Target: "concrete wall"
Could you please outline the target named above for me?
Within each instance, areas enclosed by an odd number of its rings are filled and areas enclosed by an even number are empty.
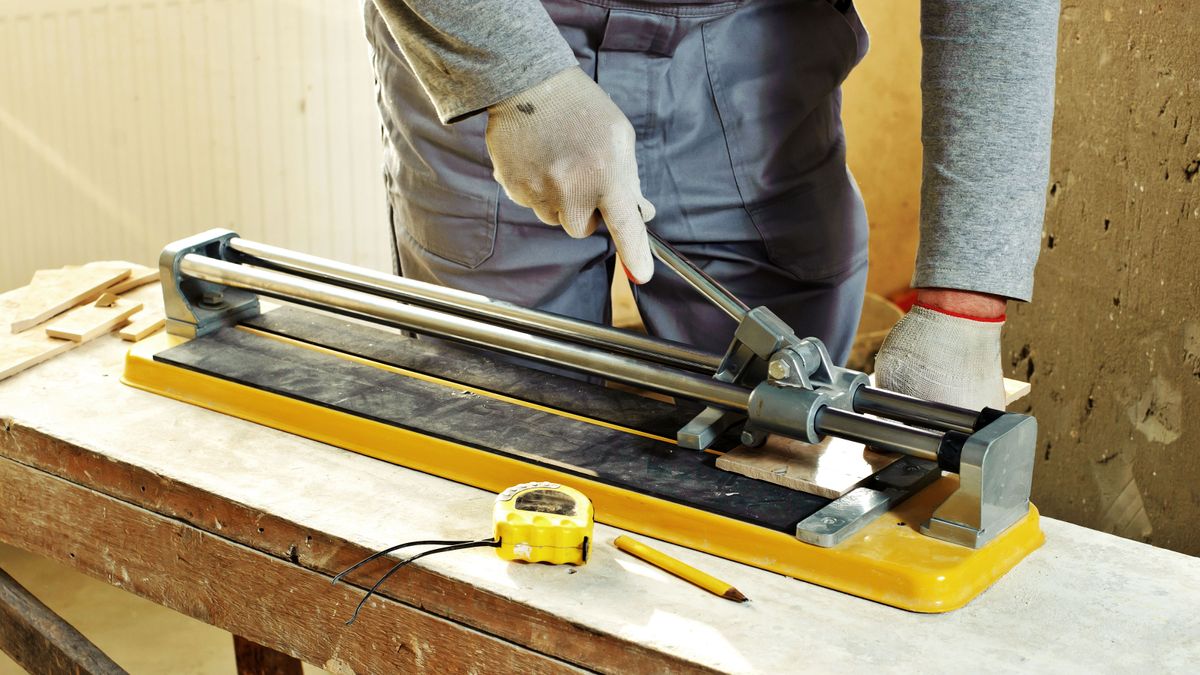
[[[1033,303],[1011,312],[1006,338],[1011,374],[1034,383],[1028,407],[1039,418],[1041,433],[1034,499],[1045,514],[1192,554],[1200,554],[1200,313],[1200,17],[1200,3],[1181,0],[1155,3],[1067,1],[1062,12],[1052,166],[1045,232]]]
[[[1041,433],[1034,499],[1045,514],[1196,555],[1200,549],[1200,427],[1200,241],[1200,3],[1180,0],[1156,3],[1063,0],[1052,168],[1043,249],[1033,304],[1013,308],[1005,338],[1009,376],[1033,381],[1033,394],[1024,406],[1039,417]],[[869,289],[885,295],[908,284],[916,246],[920,180],[919,3],[860,0],[856,3],[872,36],[871,53],[846,82],[844,111],[850,162],[867,201],[872,234]]]

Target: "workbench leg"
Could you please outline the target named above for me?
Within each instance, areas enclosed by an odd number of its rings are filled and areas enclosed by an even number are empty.
[[[234,634],[233,638],[237,671],[238,675],[302,675],[302,662],[298,659]]]
[[[127,673],[74,628],[35,597],[4,571],[0,569],[0,649],[30,673],[54,675],[61,673],[97,675],[127,675]]]

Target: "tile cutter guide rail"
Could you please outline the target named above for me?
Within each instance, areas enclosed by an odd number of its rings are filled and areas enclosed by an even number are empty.
[[[229,230],[212,230],[167,245],[159,260],[168,332],[136,345],[126,358],[125,383],[491,491],[525,480],[550,480],[582,490],[595,503],[597,520],[905,609],[935,613],[963,606],[1044,541],[1030,495],[1037,422],[1030,416],[989,409],[978,411],[917,399],[873,387],[863,373],[836,366],[818,338],[801,338],[765,307],[749,308],[655,235],[650,242],[657,258],[738,322],[724,357],[694,348],[242,239]],[[712,454],[739,444],[761,445],[771,433],[813,444],[830,435],[904,455],[861,486],[834,501],[716,469]],[[677,402],[670,404],[521,365],[513,356],[666,394]],[[274,311],[261,312],[259,295],[290,303]],[[440,339],[415,339],[394,328]]]

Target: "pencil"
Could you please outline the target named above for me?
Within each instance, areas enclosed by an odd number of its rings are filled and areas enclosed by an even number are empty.
[[[665,554],[642,543],[625,536],[618,536],[613,543],[617,548],[714,594],[738,602],[746,602],[748,598],[731,585]]]

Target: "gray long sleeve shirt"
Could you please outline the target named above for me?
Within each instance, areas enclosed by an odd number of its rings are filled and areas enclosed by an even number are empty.
[[[1033,269],[1039,254],[1048,170],[1059,8],[1059,0],[922,0],[922,71],[924,156],[920,240],[913,285],[979,291],[1027,301],[1032,296]],[[538,0],[374,0],[404,55],[445,123],[452,122],[511,96],[576,63],[576,58]]]

